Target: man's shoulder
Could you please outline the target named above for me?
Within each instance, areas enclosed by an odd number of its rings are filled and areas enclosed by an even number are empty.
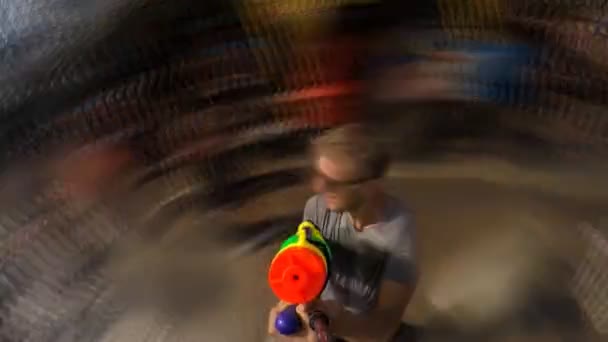
[[[407,205],[402,201],[395,197],[389,197],[390,201],[389,214],[385,223],[380,229],[387,240],[388,244],[398,246],[411,239],[415,229],[414,220],[414,215]]]
[[[304,212],[303,219],[305,220],[309,220],[318,225],[319,224],[318,219],[323,215],[327,208],[324,200],[322,195],[312,195],[307,201],[304,208]]]
[[[398,198],[394,196],[389,195],[389,214],[388,218],[391,222],[393,221],[399,223],[401,223],[396,226],[403,227],[410,226],[413,222],[414,215],[412,211],[403,201]]]
[[[316,210],[314,211],[321,210],[325,210],[326,208],[325,202],[322,195],[316,194],[308,198],[305,205],[305,210]]]

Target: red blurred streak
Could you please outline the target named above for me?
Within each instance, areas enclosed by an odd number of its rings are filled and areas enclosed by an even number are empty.
[[[353,82],[344,82],[316,87],[303,89],[303,90],[291,92],[285,95],[278,95],[275,99],[276,102],[281,103],[286,103],[307,100],[317,99],[327,97],[338,97],[350,95],[358,93],[360,90],[360,86],[359,82],[351,81]]]
[[[90,198],[100,195],[111,181],[129,164],[133,161],[133,157],[127,148],[115,146],[101,148],[88,154],[76,155],[71,158],[60,161],[56,166],[57,177],[66,185],[66,195],[77,199]]]

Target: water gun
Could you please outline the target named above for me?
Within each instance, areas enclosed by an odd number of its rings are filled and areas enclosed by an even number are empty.
[[[298,304],[304,304],[310,302],[319,296],[325,287],[329,277],[329,268],[332,256],[330,249],[318,228],[311,221],[304,221],[299,225],[296,233],[284,241],[271,262],[268,274],[268,282],[275,295],[282,301],[292,304],[276,316],[275,326],[278,332],[284,335],[292,335],[301,330],[302,324],[295,309]],[[318,339],[322,341],[327,340],[327,327],[329,323],[328,318],[321,311],[314,311],[309,314],[310,320],[309,325],[317,334]]]

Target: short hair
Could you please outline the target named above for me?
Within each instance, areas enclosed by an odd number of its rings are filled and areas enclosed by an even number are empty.
[[[357,179],[371,179],[380,178],[384,176],[390,165],[390,157],[386,149],[376,134],[367,126],[360,124],[348,124],[330,130],[313,140],[312,144],[314,155],[325,154],[331,157],[343,158],[351,162],[355,170]]]

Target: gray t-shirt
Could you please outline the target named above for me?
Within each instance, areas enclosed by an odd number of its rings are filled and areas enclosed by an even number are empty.
[[[330,246],[333,257],[330,267],[330,278],[326,287],[321,296],[321,300],[335,300],[341,303],[347,309],[355,313],[361,313],[372,309],[376,304],[381,281],[385,279],[407,284],[411,284],[415,276],[413,235],[414,225],[412,215],[396,198],[390,197],[382,221],[358,231],[354,229],[350,216],[346,213],[333,212],[327,209],[323,196],[317,194],[307,201],[304,212],[304,220],[310,220],[319,228]]]

